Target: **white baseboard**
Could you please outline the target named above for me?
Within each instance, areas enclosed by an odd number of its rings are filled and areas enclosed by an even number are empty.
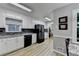
[[[62,55],[67,56],[67,54],[60,52],[54,49],[53,50],[53,51]]]
[[[65,38],[71,38],[72,40],[72,37],[68,36],[70,37],[66,36],[54,35],[54,37],[58,37]]]

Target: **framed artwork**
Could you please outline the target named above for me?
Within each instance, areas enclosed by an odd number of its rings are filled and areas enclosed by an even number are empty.
[[[59,24],[59,30],[67,30],[68,29],[68,25],[66,24]]]
[[[67,23],[67,16],[63,16],[65,17],[60,17],[59,19],[59,23]]]

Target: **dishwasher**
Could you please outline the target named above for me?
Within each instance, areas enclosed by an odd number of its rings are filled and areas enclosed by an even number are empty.
[[[24,48],[31,45],[32,43],[32,35],[24,35]]]

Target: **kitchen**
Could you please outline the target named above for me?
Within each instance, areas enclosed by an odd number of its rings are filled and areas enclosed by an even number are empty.
[[[31,35],[31,39],[30,37],[31,41],[31,44],[35,44],[36,43],[37,35],[34,31],[37,31],[35,29],[35,25],[38,24],[44,25],[44,30],[47,29],[45,23],[45,22],[38,20],[37,21],[34,17],[30,17],[29,15],[26,14],[28,13],[22,10],[19,9],[21,8],[18,8],[15,6],[11,4],[6,3],[8,4],[2,3],[4,4],[0,4],[0,13],[1,11],[0,16],[0,21],[1,19],[0,24],[0,55],[4,55],[11,52],[19,49],[24,48],[24,36],[27,35]],[[47,38],[48,38],[48,32],[45,32],[47,36],[44,37]]]
[[[28,55],[32,56],[30,55],[39,56],[39,55],[46,56],[62,56],[60,55],[68,56],[77,55],[79,54],[78,50],[79,52],[78,45],[78,32],[77,30],[79,29],[78,26],[79,22],[78,21],[79,13],[78,15],[79,10],[78,3],[77,4],[73,3],[44,3],[46,4],[42,3],[3,3],[1,4],[0,5],[0,21],[1,19],[0,24],[0,52],[1,50],[0,55],[13,56],[19,55],[24,56],[24,55],[27,56]],[[11,53],[13,54],[10,54]]]

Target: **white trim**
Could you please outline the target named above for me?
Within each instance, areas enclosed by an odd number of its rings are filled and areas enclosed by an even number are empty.
[[[72,12],[72,25],[73,23],[72,28],[72,43],[74,43],[79,44],[79,42],[77,42],[77,22],[78,24],[77,19],[77,13],[79,13],[79,9],[74,9]]]
[[[54,35],[54,37],[59,37],[63,38],[71,38],[71,39],[73,38],[69,36],[69,37],[68,36],[64,36]]]
[[[53,50],[53,51],[63,55],[66,56],[68,56],[66,54],[58,51],[54,49]]]
[[[23,5],[16,3],[11,3],[11,4],[16,6],[29,12],[32,12],[32,10],[28,8],[23,6]]]

